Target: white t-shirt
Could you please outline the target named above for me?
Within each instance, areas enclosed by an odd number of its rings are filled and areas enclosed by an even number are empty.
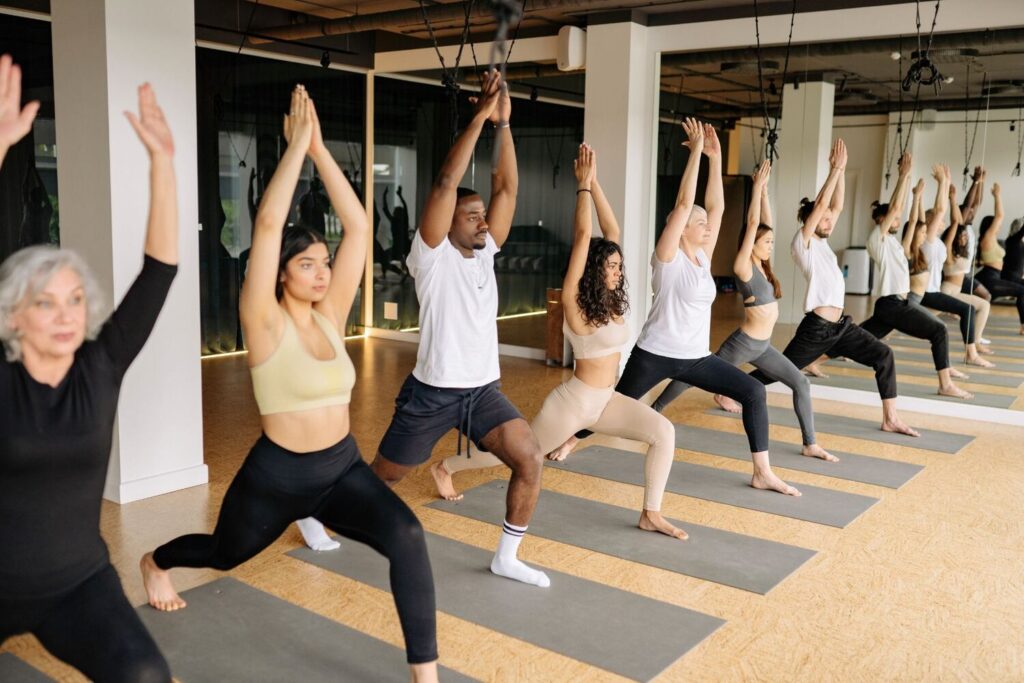
[[[945,243],[937,237],[930,241],[926,239],[922,245],[921,250],[928,263],[928,270],[929,276],[926,288],[926,293],[941,291],[943,266],[947,257],[947,249]]]
[[[965,224],[965,230],[968,236],[967,253],[967,257],[970,264],[975,264],[975,259],[977,244],[977,237],[972,224]]]
[[[661,262],[655,253],[651,260],[653,273],[652,282],[654,297],[650,313],[637,342],[639,347],[653,354],[679,359],[695,359],[710,355],[710,333],[711,307],[717,292],[713,276],[710,272],[710,261],[702,248],[695,251],[699,265],[694,265],[680,248],[670,262]]]
[[[804,302],[804,312],[809,312],[819,307],[828,306],[844,309],[845,281],[836,256],[826,240],[813,235],[805,242],[802,231],[798,230],[791,245],[791,255],[807,280],[808,286]]]
[[[501,250],[488,233],[485,248],[473,251],[473,258],[466,258],[451,243],[446,236],[437,247],[430,249],[417,230],[406,262],[411,276],[415,279],[415,288],[419,302],[420,341],[413,375],[420,381],[431,386],[449,388],[468,388],[482,386],[500,378],[497,329],[498,294],[494,266],[494,255]]]
[[[872,260],[877,264],[879,276],[874,283],[873,294],[880,297],[895,295],[905,296],[910,290],[909,264],[901,242],[897,236],[892,234],[883,234],[880,227],[876,227],[869,237],[867,244],[867,249]]]

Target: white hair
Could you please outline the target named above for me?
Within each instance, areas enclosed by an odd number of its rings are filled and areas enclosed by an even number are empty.
[[[22,357],[21,345],[17,334],[11,325],[12,316],[32,298],[42,291],[57,272],[69,268],[79,276],[84,289],[87,308],[86,327],[86,339],[95,339],[104,321],[103,311],[104,297],[91,271],[83,259],[77,253],[50,245],[39,245],[22,249],[9,256],[0,266],[0,337],[8,362],[19,362]]]

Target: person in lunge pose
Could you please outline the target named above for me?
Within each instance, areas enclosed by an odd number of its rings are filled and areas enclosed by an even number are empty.
[[[845,282],[836,257],[827,241],[844,206],[844,176],[848,153],[843,141],[839,138],[833,145],[830,155],[830,172],[814,201],[802,199],[798,211],[798,218],[802,224],[791,245],[791,254],[807,280],[808,287],[804,302],[805,316],[783,353],[800,370],[824,354],[834,357],[842,356],[873,368],[883,408],[881,430],[916,436],[920,435],[903,422],[896,410],[897,387],[892,349],[855,324],[849,315],[844,315]],[[757,370],[751,375],[767,385],[777,380],[761,370]]]
[[[249,363],[263,431],[225,494],[214,533],[183,535],[145,555],[140,566],[151,606],[168,612],[187,606],[173,588],[168,571],[175,567],[210,567],[226,571],[252,558],[276,540],[296,520],[312,516],[342,535],[371,546],[390,560],[390,581],[405,641],[413,681],[437,681],[436,615],[433,582],[423,529],[409,507],[371,471],[362,458],[350,430],[349,402],[356,373],[343,345],[343,328],[361,280],[370,228],[360,200],[325,146],[313,103],[301,84],[292,93],[290,110],[283,123],[288,145],[261,200],[255,223],[249,269],[240,296],[240,316],[249,349]],[[323,234],[309,228],[285,227],[292,197],[307,155],[314,162],[346,233],[332,262]]]
[[[946,248],[946,259],[943,269],[943,280],[940,286],[940,292],[973,306],[976,313],[975,329],[976,349],[978,354],[992,355],[994,352],[986,348],[987,343],[983,336],[991,308],[989,300],[978,295],[964,292],[965,280],[971,279],[970,242],[969,227],[964,225],[961,211],[955,200],[955,186],[950,184],[950,206],[952,217],[952,222],[943,235],[943,242]],[[923,179],[915,189],[915,205],[919,212],[920,192],[923,188]],[[978,284],[974,291],[982,290],[987,293],[983,286]]]
[[[681,539],[688,535],[664,519],[660,512],[662,497],[673,461],[675,432],[670,422],[642,402],[619,393],[614,388],[621,353],[630,336],[624,316],[628,307],[618,222],[597,178],[596,155],[588,145],[582,144],[574,164],[577,186],[573,245],[562,291],[564,317],[563,330],[572,345],[576,362],[573,376],[550,393],[531,425],[543,453],[552,451],[578,430],[586,427],[596,432],[649,443],[645,464],[645,497],[638,525],[641,529],[660,532]],[[451,474],[463,470],[494,466],[501,462],[491,454],[468,457],[459,453],[435,464],[431,469],[443,497],[458,499],[451,482]],[[592,206],[596,211],[603,238],[592,239]]]
[[[982,268],[975,274],[975,279],[986,287],[994,298],[1005,296],[1014,297],[1020,324],[1019,334],[1024,336],[1024,281],[1003,279],[1002,273],[1006,252],[997,239],[1004,217],[1000,185],[994,182],[992,189],[994,201],[994,214],[986,217],[982,220],[979,239],[979,258]]]
[[[774,247],[774,235],[768,190],[770,163],[765,159],[754,175],[752,192],[745,233],[734,263],[737,286],[743,298],[744,310],[744,323],[722,343],[715,355],[736,366],[749,363],[782,381],[792,390],[794,407],[800,424],[803,442],[802,454],[834,462],[839,460],[816,443],[816,438],[809,380],[791,362],[771,345],[771,336],[778,317],[778,300],[782,295],[781,287],[772,270],[771,259]],[[660,412],[690,386],[674,379],[651,406]],[[731,412],[740,412],[741,408],[734,400],[717,393],[714,399],[722,408]]]
[[[541,484],[542,454],[528,423],[500,390],[497,326],[498,294],[493,260],[510,233],[518,185],[517,161],[510,126],[511,100],[498,74],[487,73],[469,125],[456,139],[426,200],[406,264],[414,282],[419,303],[420,339],[416,365],[397,395],[393,419],[380,444],[372,469],[389,485],[399,482],[411,469],[429,460],[434,446],[451,429],[459,430],[459,445],[463,434],[481,450],[492,453],[512,470],[503,531],[490,569],[496,574],[542,587],[550,586],[548,576],[517,559],[518,548],[536,504]],[[487,206],[477,191],[459,186],[483,127],[489,121],[494,124],[499,160],[492,172],[491,203]]]

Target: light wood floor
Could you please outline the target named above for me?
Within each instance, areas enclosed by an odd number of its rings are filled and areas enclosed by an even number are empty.
[[[821,443],[826,447],[924,465],[924,471],[898,491],[794,471],[778,470],[788,481],[877,496],[881,501],[846,529],[837,529],[672,494],[665,495],[666,516],[817,550],[818,554],[766,597],[530,536],[524,540],[520,556],[527,561],[722,618],[728,623],[664,672],[662,681],[1024,681],[1024,429],[917,414],[905,416],[914,425],[975,434],[978,438],[956,456],[826,434],[829,413],[877,420],[879,408],[816,401]],[[243,356],[204,360],[205,449],[211,484],[123,506],[104,503],[102,528],[131,601],[145,601],[136,565],[141,553],[178,534],[211,529],[223,492],[260,429]],[[301,540],[294,526],[266,552],[230,573],[242,581],[401,647],[402,640],[390,595],[286,556]],[[493,681],[606,681],[617,676],[441,612],[438,625],[441,663],[471,676]],[[352,401],[353,429],[368,460],[389,422],[397,389],[416,360],[413,345],[370,339],[348,342],[359,379]],[[500,529],[423,507],[435,494],[425,465],[400,484],[396,490],[414,508],[427,530],[489,550],[495,545]],[[502,358],[504,390],[527,417],[535,414],[548,390],[569,374],[534,361]],[[640,510],[643,489],[550,469],[543,475],[545,488]],[[668,410],[672,421],[740,433],[740,421],[704,413],[712,404],[709,395],[692,390]],[[19,637],[3,646],[59,680],[81,679],[44,652],[32,637]],[[677,450],[676,459],[737,471],[750,471],[747,462]],[[220,574],[204,570],[174,570],[181,590],[207,582]],[[497,469],[464,474],[457,482],[463,489],[508,473]],[[772,438],[799,443],[798,430],[772,426]],[[714,324],[716,341],[736,326],[725,315]],[[454,451],[454,433],[439,444],[434,458]],[[597,441],[640,451],[636,443],[596,437]],[[788,406],[788,397],[768,393],[772,405]]]

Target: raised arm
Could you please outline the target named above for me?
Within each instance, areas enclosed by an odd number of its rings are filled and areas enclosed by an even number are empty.
[[[595,172],[591,186],[594,203],[600,228],[604,238],[621,245],[621,229],[611,206],[600,184],[595,170]],[[595,155],[595,168],[596,170],[596,153]]]
[[[848,157],[846,146],[844,141],[840,140],[841,144],[840,154],[837,160],[839,165],[839,178],[829,206],[833,225],[837,222],[845,203],[845,173]]]
[[[562,288],[562,301],[566,319],[574,330],[579,330],[585,323],[581,316],[577,300],[579,283],[584,273],[588,255],[592,232],[591,202],[596,171],[595,157],[592,149],[585,143],[580,145],[577,158],[574,162],[574,173],[577,180],[577,186],[572,249]]]
[[[253,326],[275,327],[281,318],[275,292],[277,283],[282,235],[302,167],[311,142],[313,126],[313,116],[308,96],[303,86],[299,85],[292,92],[289,114],[284,116],[284,132],[288,145],[276,168],[273,176],[263,193],[254,224],[248,271],[240,294],[240,317],[244,325],[251,330]]]
[[[922,196],[926,185],[923,178],[917,182],[912,191],[912,201],[910,214],[907,228],[903,230],[902,241],[903,251],[909,259],[911,256],[911,247],[918,219],[921,214]]]
[[[994,247],[998,244],[998,237],[1004,217],[1004,211],[1001,196],[1001,189],[999,183],[994,183],[991,190],[994,200],[994,213],[992,223],[986,233],[984,239],[986,249],[990,249]]]
[[[829,157],[830,165],[829,175],[816,196],[814,208],[801,228],[802,237],[805,242],[809,241],[816,230],[819,222],[832,210],[833,197],[841,181],[846,163],[846,153],[845,142],[841,139],[837,139],[834,143]]]
[[[492,120],[495,126],[495,144],[499,146],[499,159],[497,167],[492,170],[492,189],[487,218],[489,232],[500,248],[507,239],[513,222],[516,205],[519,181],[515,147],[510,127],[511,101],[507,84],[502,84],[498,103],[492,116]]]
[[[456,139],[445,159],[431,189],[428,194],[422,211],[419,229],[421,237],[430,248],[437,247],[446,237],[450,229],[457,201],[457,188],[467,169],[477,141],[485,123],[495,110],[500,92],[500,78],[494,70],[485,75],[480,97],[474,99],[474,115],[468,126]]]
[[[942,238],[946,248],[946,263],[952,265],[956,259],[953,246],[958,227],[962,224],[962,214],[959,206],[956,200],[956,186],[951,183],[949,187],[949,202],[951,217],[950,225],[945,231]]]
[[[389,187],[385,186],[382,196],[382,206],[383,212],[386,218],[390,221],[394,218],[388,201]],[[312,148],[311,150],[311,157],[312,155]]]
[[[752,196],[748,212],[745,232],[734,262],[734,273],[744,282],[748,282],[753,275],[751,258],[758,226],[762,223],[763,204],[766,203],[767,185],[771,169],[770,162],[765,158],[754,173],[753,178]]]
[[[31,101],[21,108],[21,71],[19,66],[15,64],[10,56],[5,54],[0,59],[0,166],[8,149],[22,139],[29,132],[40,105],[38,101]]]
[[[936,196],[931,218],[928,223],[926,241],[933,242],[936,238],[941,227],[945,223],[946,213],[948,209],[948,190],[951,180],[951,175],[948,166],[938,164],[933,167],[933,176],[938,182],[938,189]]]
[[[774,228],[774,224],[770,202],[770,198],[767,180],[762,191],[760,200],[761,204],[761,211],[760,222],[766,225]]]
[[[715,128],[709,124],[704,124],[705,136],[704,154],[709,158],[709,174],[705,194],[705,204],[711,236],[705,251],[709,259],[713,253],[719,236],[724,208],[724,194],[722,176],[722,165],[721,146]]]
[[[680,184],[674,208],[667,218],[665,227],[656,245],[655,253],[659,261],[670,262],[675,258],[683,231],[687,224],[694,205],[696,188],[700,167],[700,160],[704,145],[704,132],[703,125],[693,118],[687,118],[682,125],[688,139],[684,144],[689,148],[690,154]]]
[[[964,199],[964,203],[960,208],[962,216],[969,223],[973,223],[983,186],[984,169],[980,166],[976,166],[973,172],[971,185]]]
[[[890,226],[902,216],[909,184],[909,178],[912,161],[911,153],[905,152],[900,158],[898,164],[899,179],[889,200],[888,209],[882,223],[883,234],[888,234]]]
[[[370,227],[363,204],[324,144],[319,120],[314,105],[310,100],[313,127],[308,152],[322,180],[333,208],[340,219],[344,234],[334,258],[331,281],[325,298],[316,305],[317,310],[333,322],[343,337],[346,322],[364,271]]]

